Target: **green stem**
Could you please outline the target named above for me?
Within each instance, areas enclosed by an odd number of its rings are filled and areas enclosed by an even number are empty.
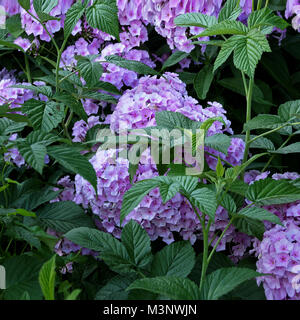
[[[275,156],[275,154],[273,154],[268,161],[264,167],[262,171],[263,173],[266,170],[274,158]],[[294,135],[290,135],[285,141],[279,148],[279,149],[284,147],[290,140],[293,136]]]
[[[266,9],[268,6],[269,0],[266,0],[265,7]]]
[[[29,63],[28,58],[26,54],[24,54],[25,60],[26,71],[27,79],[29,83],[33,83],[32,82],[31,76]]]
[[[257,9],[258,10],[260,10],[262,4],[262,0],[258,0]]]
[[[205,226],[205,222],[203,221],[202,222],[203,243],[203,252],[202,265],[200,283],[199,288],[201,292],[203,286],[206,274],[208,263],[207,256],[208,258],[208,231]]]
[[[252,95],[253,91],[254,79],[252,78],[250,78],[249,85],[247,92],[246,100],[247,102],[246,121],[246,123],[251,120],[251,111]],[[250,142],[250,130],[248,130],[246,131],[245,144],[245,149],[244,153],[243,162],[244,163],[247,161],[248,157]]]
[[[56,92],[59,92],[59,73],[61,58],[62,54],[67,42],[68,38],[69,37],[65,38],[61,47],[58,51],[58,53],[56,65]]]
[[[275,132],[287,126],[298,125],[300,124],[300,122],[295,122],[297,123],[288,123],[276,128],[266,132],[262,134],[255,137],[249,141],[249,145],[250,144],[260,138]]]
[[[248,93],[247,82],[246,81],[245,74],[242,70],[241,74],[242,74],[243,83],[246,96],[247,98]]]
[[[207,259],[207,264],[209,264],[212,258],[212,257],[216,250],[220,242],[228,229],[231,225],[234,219],[235,218],[231,218],[230,222],[229,223],[223,231],[213,248],[210,254]]]

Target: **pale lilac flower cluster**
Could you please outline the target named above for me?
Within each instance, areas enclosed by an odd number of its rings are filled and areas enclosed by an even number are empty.
[[[27,35],[32,35],[39,38],[44,41],[48,42],[51,40],[51,36],[55,33],[59,31],[63,28],[66,13],[71,6],[75,0],[58,0],[58,4],[51,10],[50,15],[54,17],[58,18],[58,20],[50,20],[45,23],[45,25],[50,34],[49,35],[38,21],[32,17],[22,8],[20,10],[22,27],[23,27]],[[31,6],[29,11],[33,16],[38,17],[32,5],[33,1],[31,0]],[[72,34],[74,35],[80,31],[81,31],[81,28],[75,28]]]
[[[18,3],[18,0],[1,0],[0,3],[4,8],[7,15],[10,16],[17,14],[20,12],[20,7]]]
[[[12,86],[20,84],[25,85],[29,83],[18,83],[18,82],[13,71],[8,72],[5,68],[0,71],[0,105],[9,104],[11,109],[12,108],[18,108],[26,101],[32,98],[33,98],[34,95],[33,91],[27,89],[19,88],[11,88],[11,85]]]
[[[198,104],[196,100],[188,96],[184,83],[180,81],[176,74],[166,73],[164,78],[150,77],[146,76],[140,79],[137,86],[131,90],[127,90],[120,99],[112,116],[110,122],[112,130],[117,131],[123,128],[144,128],[155,124],[155,111],[169,110],[179,112],[194,120],[203,121],[216,116],[221,116],[226,124],[225,131],[232,133],[229,122],[225,116],[225,112],[221,105],[215,102],[209,104],[209,108],[204,108]],[[89,182],[77,174],[75,178],[75,196],[73,186],[68,188],[67,197],[63,194],[65,200],[72,200],[86,208],[90,208],[94,214],[98,215],[101,221],[101,228],[119,238],[121,232],[120,223],[120,212],[124,193],[131,187],[128,170],[129,166],[128,160],[121,157],[114,158],[116,150],[112,150],[98,151],[90,161],[95,169],[98,179],[98,197]],[[200,231],[200,224],[194,212],[186,200],[179,194],[165,204],[162,203],[158,189],[154,189],[146,196],[138,207],[129,214],[123,223],[127,223],[131,218],[140,223],[148,233],[152,240],[160,237],[167,243],[174,241],[174,232],[179,232],[183,238],[194,243]],[[156,167],[150,160],[150,155],[147,149],[142,158],[135,176],[134,181],[148,179],[158,175]],[[224,131],[222,122],[216,121],[209,130],[209,134],[219,133]],[[222,228],[228,216],[226,212],[220,210],[220,214],[217,214],[220,222],[216,229]],[[233,230],[229,230],[227,240],[233,240]],[[83,137],[86,132],[84,128],[81,133],[77,135]],[[222,242],[219,249],[224,250]]]
[[[278,216],[282,222],[283,226],[271,224],[270,222],[265,222],[266,231],[261,242],[257,239],[253,240],[254,249],[249,252],[252,253],[253,251],[258,258],[257,265],[257,271],[263,273],[271,274],[257,278],[257,284],[263,284],[267,300],[288,300],[292,299],[300,300],[300,288],[295,287],[293,280],[297,274],[293,267],[300,265],[300,200],[295,202],[286,204],[265,206],[264,208]],[[249,172],[245,176],[245,181],[251,184],[255,181],[267,178],[269,172],[260,173],[259,171],[254,170]],[[288,172],[283,174],[273,174],[271,178],[275,180],[286,179],[294,180],[300,177],[298,173],[292,172]]]
[[[121,25],[126,26],[130,26],[129,29],[130,34],[142,33],[142,24],[147,25],[149,24],[154,26],[156,31],[162,36],[165,37],[171,49],[176,48],[182,51],[189,52],[194,48],[187,36],[185,28],[175,26],[174,21],[175,17],[181,14],[192,12],[200,12],[205,14],[217,16],[221,6],[222,0],[205,0],[203,1],[193,0],[123,0],[117,0],[119,12],[119,17]],[[192,36],[200,33],[202,29],[198,27],[191,27],[189,31]]]
[[[300,1],[298,0],[287,0],[285,15],[286,18],[288,18],[294,15],[295,15],[292,20],[292,26],[296,31],[300,32]]]

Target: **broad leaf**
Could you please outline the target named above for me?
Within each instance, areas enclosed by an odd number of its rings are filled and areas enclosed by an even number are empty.
[[[188,197],[192,204],[199,208],[201,212],[202,212],[207,215],[214,221],[216,209],[217,209],[217,205],[216,194],[211,190],[207,188],[201,188],[193,191]]]
[[[150,239],[146,231],[135,221],[131,220],[128,224],[126,224],[122,232],[121,239],[122,243],[125,247],[132,262],[135,266],[141,268],[146,266],[150,263],[151,259],[151,244]]]
[[[272,151],[272,153],[282,154],[299,153],[300,153],[300,142],[296,142],[296,143],[291,144],[287,146],[276,150],[277,151]]]
[[[64,37],[67,38],[69,37],[73,30],[75,26],[84,13],[85,9],[84,5],[79,1],[79,2],[74,3],[71,7],[67,12],[66,14],[66,18],[64,24]]]
[[[17,143],[18,150],[28,164],[41,174],[43,170],[45,158],[47,151],[45,146],[41,142],[37,142],[32,144],[30,144],[27,142]]]
[[[44,264],[41,269],[39,275],[39,282],[44,296],[46,300],[55,300],[55,278],[56,274],[55,270],[56,264],[55,260],[56,256],[55,254],[51,259]]]
[[[190,243],[182,241],[176,242],[166,246],[154,256],[151,269],[151,274],[154,276],[170,276],[187,277],[193,268],[195,263],[195,253]]]
[[[81,56],[78,58],[77,67],[79,70],[81,75],[89,86],[92,86],[98,82],[103,72],[103,70],[102,65],[98,62],[93,61],[96,57],[96,55],[91,55],[86,57],[81,57]]]
[[[163,277],[148,278],[140,279],[135,281],[129,286],[127,290],[140,289],[159,294],[170,298],[174,300],[198,300],[200,295],[199,294],[199,289],[195,283],[190,280],[186,278],[173,277],[169,276],[165,276]]]
[[[206,137],[205,140],[205,146],[206,146],[221,152],[227,155],[228,151],[228,149],[230,146],[231,142],[231,138],[225,134],[217,133],[217,134],[210,136]]]
[[[86,13],[86,19],[89,25],[94,28],[98,29],[113,36],[119,41],[119,28],[118,15],[118,11],[115,0],[96,0],[91,6],[87,8]]]
[[[261,205],[267,205],[280,204],[292,202],[296,201],[300,199],[300,188],[298,188],[286,180],[274,180],[270,178],[265,178],[267,179],[255,181],[252,185],[250,185],[248,190],[246,194],[246,198],[255,203]]]
[[[192,12],[193,13],[188,13],[177,16],[174,20],[175,25],[183,27],[195,26],[198,27],[206,28],[211,26],[217,23],[217,20],[215,16],[213,16],[205,15],[200,13]]]
[[[163,70],[167,68],[176,64],[187,57],[190,54],[185,52],[179,51],[177,51],[173,53],[172,54],[164,63],[162,67],[162,71]]]
[[[253,206],[253,207],[244,208],[237,213],[237,216],[247,217],[253,219],[261,221],[269,221],[273,223],[282,225],[282,224],[279,218],[274,214],[262,208],[257,207]]]
[[[122,68],[134,71],[140,74],[148,75],[159,75],[159,73],[147,65],[138,61],[132,60],[127,60],[119,56],[115,55],[110,55],[105,57],[105,60],[110,63],[114,64]]]
[[[260,276],[261,274],[251,269],[245,268],[239,268],[233,267],[231,268],[222,268],[215,271],[208,275],[205,279],[201,295],[205,300],[217,300],[221,297],[228,293],[242,283],[253,278]]]
[[[91,219],[84,211],[80,206],[71,201],[60,201],[58,202],[50,203],[43,207],[37,211],[37,215],[39,220],[43,225],[55,230],[59,232],[67,232],[71,230],[82,226],[87,227],[92,227],[93,223]]]
[[[219,23],[213,25],[209,27],[204,31],[198,35],[193,37],[193,38],[198,37],[209,36],[220,35],[233,34],[242,35],[246,35],[248,28],[243,24],[239,21],[230,21],[226,20]]]
[[[233,220],[233,224],[240,232],[250,235],[248,236],[253,236],[259,239],[260,240],[262,240],[265,229],[263,222],[249,218],[245,217],[241,218],[240,218]]]
[[[205,99],[211,85],[214,76],[213,72],[213,67],[210,65],[205,65],[198,73],[195,78],[194,81],[194,87],[196,92],[199,99],[203,100]]]
[[[239,5],[239,1],[235,0],[227,0],[221,10],[218,16],[218,22],[220,22],[226,20],[235,20],[238,18],[242,11],[241,7]]]
[[[94,189],[97,190],[97,179],[95,171],[93,167],[89,161],[75,149],[70,146],[66,145],[60,145],[58,146],[52,146],[47,149],[49,155],[52,157],[68,170],[76,174],[80,175],[85,179],[90,182]]]

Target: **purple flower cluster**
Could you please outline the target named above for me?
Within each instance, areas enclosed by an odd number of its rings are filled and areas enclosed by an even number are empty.
[[[298,266],[300,265],[300,200],[295,202],[286,204],[265,206],[264,208],[278,216],[282,222],[283,226],[271,224],[270,222],[265,222],[266,231],[261,242],[257,239],[253,240],[253,245],[254,249],[249,252],[254,252],[258,258],[257,265],[257,271],[263,273],[270,275],[257,278],[257,283],[263,285],[267,299],[272,300],[300,299],[300,289],[295,286],[294,280],[297,275]],[[269,174],[269,172],[260,173],[259,171],[252,170],[245,175],[245,181],[251,184],[255,181],[265,179]],[[275,180],[286,179],[296,180],[300,175],[294,172],[289,172],[282,174],[273,174],[271,178]]]
[[[50,34],[49,35],[39,22],[31,16],[22,8],[20,10],[22,27],[23,27],[27,35],[32,35],[39,38],[43,41],[49,42],[51,40],[51,36],[55,33],[59,31],[63,28],[66,13],[71,6],[75,0],[58,0],[58,4],[51,10],[50,15],[54,17],[59,18],[58,20],[50,20],[45,23],[45,25]],[[33,1],[31,0],[31,6],[29,11],[34,17],[38,17],[32,5]],[[75,35],[77,30],[78,33],[82,29],[75,28],[72,34]]]
[[[188,96],[184,83],[180,81],[177,75],[172,73],[166,73],[164,78],[151,77],[147,76],[140,79],[135,89],[127,90],[120,99],[110,119],[111,129],[116,132],[120,129],[127,128],[142,128],[155,125],[155,111],[169,110],[179,112],[193,120],[204,121],[212,117],[221,116],[226,124],[226,129],[222,128],[223,124],[218,121],[213,124],[209,130],[210,135],[226,131],[231,133],[230,124],[225,115],[225,111],[221,105],[215,102],[209,104],[207,108],[200,106],[195,99]],[[124,194],[131,186],[128,170],[129,166],[128,160],[121,157],[113,158],[117,150],[98,151],[90,161],[95,169],[98,179],[98,197],[89,182],[76,174],[74,185],[69,182],[59,200],[72,200],[86,208],[90,208],[94,214],[99,215],[101,228],[119,238],[121,232],[119,220],[121,207]],[[186,200],[178,194],[164,205],[161,200],[159,190],[155,189],[146,196],[137,208],[130,213],[125,220],[125,225],[131,218],[140,223],[148,233],[152,240],[160,237],[167,243],[174,241],[173,232],[179,232],[183,238],[194,243],[200,231],[200,224],[194,212]],[[143,153],[134,181],[148,179],[158,175],[156,167],[151,158],[148,149]],[[74,136],[82,141],[88,127],[78,122],[74,128]],[[229,219],[223,208],[218,215],[220,222],[220,226],[215,226],[218,230]],[[235,141],[228,152],[234,160],[236,156]],[[231,229],[228,233],[228,240],[233,238]],[[223,251],[223,242],[219,248]],[[237,158],[241,158],[243,150]]]
[[[292,26],[296,31],[300,32],[300,1],[298,0],[287,0],[286,8],[285,13],[285,17],[288,18],[294,15],[296,16],[292,19]]]

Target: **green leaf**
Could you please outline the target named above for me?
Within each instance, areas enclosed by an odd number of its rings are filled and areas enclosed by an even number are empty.
[[[81,76],[83,77],[86,82],[88,86],[92,86],[98,82],[100,78],[103,73],[103,69],[101,64],[98,62],[94,62],[94,59],[98,56],[94,55],[91,55],[87,57],[81,57],[81,56],[78,58],[77,67],[80,71]]]
[[[263,239],[263,235],[265,231],[265,227],[263,223],[263,222],[245,217],[242,218],[233,220],[233,224],[240,232],[250,235],[248,236],[253,236],[261,240]]]
[[[42,94],[48,97],[51,97],[52,95],[52,90],[50,86],[44,86],[26,85],[14,85],[10,87],[13,88],[21,88],[31,90],[38,94]]]
[[[54,255],[50,260],[45,263],[44,264],[41,269],[39,275],[39,281],[45,300],[55,300],[55,280],[56,274],[55,269],[56,265],[55,258],[56,260],[56,255]]]
[[[299,153],[300,153],[300,142],[296,142],[296,143],[291,144],[287,146],[276,150],[277,151],[272,151],[272,153],[282,154]]]
[[[237,208],[235,202],[231,196],[227,193],[224,193],[226,194],[220,196],[222,197],[221,206],[224,208],[230,213],[232,214],[236,212]]]
[[[246,198],[255,203],[261,205],[267,205],[280,204],[292,202],[296,201],[300,199],[300,189],[293,185],[287,180],[274,180],[270,178],[265,178],[267,179],[255,181],[252,185],[250,185],[248,190],[246,194]]]
[[[158,127],[166,128],[170,130],[178,128],[181,129],[196,129],[200,128],[201,123],[192,120],[182,114],[178,112],[164,111],[159,111],[161,112],[156,112],[155,117],[156,122]]]
[[[283,123],[279,116],[268,114],[261,114],[257,116],[251,119],[251,120],[244,124],[244,130],[264,129],[270,128],[268,129],[274,129],[279,127],[283,125]]]
[[[30,144],[26,142],[16,144],[20,153],[28,164],[31,166],[42,175],[43,168],[44,166],[44,162],[47,151],[45,146],[40,142],[35,142],[37,143]]]
[[[257,207],[253,206],[253,207],[244,208],[238,212],[236,216],[238,217],[238,216],[246,217],[257,220],[262,221],[269,221],[273,223],[282,225],[282,224],[279,218],[274,214],[262,208]]]
[[[108,82],[100,81],[100,80],[91,88],[89,89],[93,90],[102,90],[118,95],[122,94],[121,93],[118,88],[115,87],[115,86]]]
[[[89,25],[94,28],[98,29],[115,37],[119,42],[119,28],[118,15],[118,11],[115,0],[96,0],[91,6],[87,8],[86,13],[86,19]]]
[[[75,243],[83,247],[93,250],[101,252],[101,257],[108,266],[114,271],[122,274],[132,272],[133,265],[125,247],[122,243],[109,234],[98,230],[84,227],[80,227],[72,230],[65,234],[65,237]]]
[[[202,212],[207,215],[214,221],[216,209],[217,209],[217,203],[216,196],[215,192],[207,188],[201,188],[193,191],[188,197],[192,204],[199,208],[201,212]]]
[[[281,118],[283,122],[300,122],[300,100],[296,100],[294,101],[289,101],[279,106],[278,113],[279,117]]]
[[[66,18],[64,24],[64,35],[65,39],[69,37],[73,30],[75,26],[84,13],[85,9],[85,7],[80,1],[75,3],[71,6],[71,8],[67,11],[66,16]]]
[[[213,71],[214,72],[223,64],[225,63],[237,45],[239,40],[242,39],[242,36],[238,35],[234,35],[226,40],[223,44],[219,53],[215,61]]]
[[[84,98],[96,100],[103,101],[105,101],[109,103],[117,104],[118,100],[112,96],[108,94],[92,91],[84,91],[80,96],[80,98]]]
[[[3,40],[0,40],[0,46],[2,46],[10,48],[19,50],[23,52],[24,54],[25,52],[22,47],[21,47],[17,45],[12,42]]]
[[[186,278],[173,277],[169,276],[164,276],[162,277],[148,278],[140,279],[135,281],[129,286],[127,290],[140,289],[159,294],[170,298],[174,300],[199,300],[199,289],[195,283],[190,280]]]
[[[132,263],[137,267],[142,268],[146,266],[150,263],[151,259],[151,244],[150,239],[146,231],[135,221],[131,220],[130,222],[126,224],[122,232],[121,238],[122,242],[126,249],[130,258]]]
[[[49,20],[57,20],[60,18],[50,16],[49,14],[54,7],[57,6],[58,2],[58,0],[33,0],[33,6],[35,10],[36,13],[42,22],[45,22]]]
[[[164,63],[162,67],[162,71],[163,70],[167,68],[176,64],[187,57],[190,54],[185,52],[179,51],[177,51],[173,53],[172,54]]]
[[[56,146],[50,146],[47,150],[49,155],[57,161],[64,167],[74,173],[80,175],[89,182],[90,182],[96,192],[97,192],[97,179],[95,171],[93,167],[86,157],[85,157],[78,152],[73,147],[66,145],[62,145]]]
[[[154,179],[146,179],[148,180],[143,180],[136,183],[124,194],[123,199],[121,212],[120,219],[121,223],[122,223],[124,219],[129,213],[135,209],[146,195],[153,189],[159,186],[159,181]]]
[[[193,37],[193,38],[198,37],[210,36],[219,35],[233,34],[240,35],[246,35],[248,30],[248,28],[243,24],[239,21],[230,21],[226,20],[219,23],[213,25],[209,27],[204,31],[198,35]]]
[[[248,27],[254,29],[252,28],[257,28],[261,27],[268,26],[276,27],[282,30],[286,29],[289,25],[285,20],[276,15],[268,8],[265,8],[258,10],[251,12],[251,13],[248,18]]]
[[[252,31],[254,32],[250,32],[242,38],[240,38],[234,50],[234,65],[240,70],[246,73],[249,77],[253,78],[255,69],[260,59],[263,51],[270,52],[271,50],[265,36],[257,30]]]
[[[24,9],[27,10],[31,9],[30,8],[30,0],[18,0],[19,5]]]
[[[217,23],[217,20],[215,16],[211,16],[202,14],[201,13],[191,12],[193,13],[188,13],[177,16],[174,20],[175,25],[182,27],[196,26],[198,27],[207,28]]]
[[[53,98],[54,99],[59,101],[63,103],[67,106],[77,115],[83,120],[87,122],[88,117],[81,102],[77,99],[69,94],[63,93],[56,93]]]
[[[160,185],[160,194],[163,201],[163,203],[165,203],[171,199],[180,191],[180,187],[181,187],[179,183],[175,182],[174,183],[164,184]]]
[[[261,137],[257,139],[250,144],[250,148],[255,148],[271,150],[275,150],[275,147],[272,141],[264,137]],[[235,135],[234,137],[242,139],[244,142],[245,140],[245,135]],[[250,139],[253,139],[257,137],[256,135],[250,135]]]
[[[214,75],[213,67],[210,65],[205,65],[197,74],[194,80],[194,87],[196,92],[199,99],[203,100],[205,99],[211,85]]]
[[[27,124],[28,123],[17,123],[13,121],[6,118],[0,118],[0,134],[3,135],[10,135],[10,134],[19,132],[23,130]]]
[[[6,289],[4,292],[4,300],[19,300],[26,291],[31,293],[30,294],[31,299],[37,300],[42,298],[42,294],[41,289],[39,285],[38,278],[39,271],[41,267],[42,263],[40,260],[33,256],[23,255],[18,256],[14,256],[6,260],[5,260],[3,264],[6,270]]]
[[[236,20],[239,16],[241,14],[242,10],[239,5],[239,1],[235,0],[227,0],[225,3],[225,4],[220,11],[218,18],[218,22],[221,22],[225,20]]]
[[[219,134],[219,133],[214,135],[206,137],[205,138],[205,146],[206,146],[221,152],[227,155],[228,151],[228,149],[230,146],[231,142],[231,138],[228,136],[224,134]]]
[[[97,293],[95,297],[95,300],[128,300],[128,293],[126,290],[131,283],[135,280],[136,280],[136,275],[132,274],[127,274],[129,275],[121,275],[123,276],[118,275],[109,280],[106,285],[103,286]]]
[[[217,300],[221,297],[228,293],[242,283],[253,278],[260,276],[261,274],[251,269],[245,268],[241,268],[233,267],[231,268],[222,268],[215,271],[208,275],[205,280],[201,294],[205,300]]]
[[[76,289],[74,290],[67,296],[65,300],[76,300],[80,293],[81,293],[81,289]]]
[[[151,272],[152,276],[170,276],[187,277],[193,268],[195,263],[195,253],[190,243],[183,241],[175,242],[171,244],[166,246],[155,255],[152,263]]]
[[[41,243],[39,239],[34,235],[32,231],[27,228],[19,226],[12,226],[4,234],[12,239],[15,239],[25,241],[29,244],[31,248],[35,247],[36,248],[39,250],[41,250]]]
[[[67,232],[73,229],[81,226],[88,227],[92,227],[93,223],[91,219],[84,211],[80,206],[71,201],[61,201],[48,204],[37,211],[37,216],[39,220],[45,226],[55,230],[59,232]]]
[[[159,73],[147,65],[138,61],[132,60],[127,60],[119,56],[114,55],[110,55],[105,57],[105,60],[110,63],[114,64],[122,68],[134,71],[140,74],[148,75],[160,75]]]
[[[44,102],[39,100],[31,99],[23,103],[22,109],[27,115],[31,122],[35,130],[41,129],[42,131],[49,132],[53,129],[57,127],[59,123],[63,120],[64,116],[64,109],[62,105],[58,103],[52,101]]]

